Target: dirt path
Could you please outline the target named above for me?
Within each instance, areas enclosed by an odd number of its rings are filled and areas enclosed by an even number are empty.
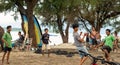
[[[43,56],[40,54],[36,54],[32,52],[12,52],[11,54],[10,63],[11,61],[10,65],[79,65],[79,56],[80,55],[76,54],[72,57],[66,57],[65,55],[61,55],[51,54],[51,55],[48,59],[47,55]],[[111,53],[111,55],[114,60],[115,61],[120,62],[120,52],[118,53]],[[96,56],[101,55],[103,55],[103,53],[101,52],[92,52],[92,54]],[[89,58],[84,65],[90,65],[91,60],[90,62]],[[0,53],[0,58],[2,58],[2,54],[4,53]],[[3,64],[6,65],[8,64]]]

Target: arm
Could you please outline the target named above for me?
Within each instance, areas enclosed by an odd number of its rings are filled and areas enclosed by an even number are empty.
[[[5,39],[7,38],[7,34],[5,33],[2,38],[3,39],[1,39],[6,46],[8,46],[8,44],[6,40]]]
[[[82,32],[80,32],[80,37],[82,34]]]
[[[103,46],[104,44],[104,42],[101,42],[98,46],[97,44],[97,48]]]
[[[81,42],[84,42],[84,39],[86,35],[86,32],[83,37],[84,38],[81,38],[77,39]]]
[[[6,46],[8,46],[8,44],[6,40],[5,41],[3,37],[2,39],[3,43],[5,43]]]

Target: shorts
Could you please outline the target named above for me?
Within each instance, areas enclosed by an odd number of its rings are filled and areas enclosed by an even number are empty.
[[[49,44],[42,44],[42,50],[49,50],[50,48]]]
[[[101,40],[98,39],[97,41],[96,39],[98,45],[99,44],[101,43]]]
[[[81,47],[77,47],[77,49],[81,58],[85,57],[87,55],[78,51],[80,50],[83,51],[87,53],[88,53],[88,52],[85,46]]]
[[[112,50],[111,47],[107,46],[103,46],[102,49],[103,50],[107,50],[109,54]]]
[[[12,48],[6,47],[4,47],[4,52],[10,51],[8,52],[12,51]]]

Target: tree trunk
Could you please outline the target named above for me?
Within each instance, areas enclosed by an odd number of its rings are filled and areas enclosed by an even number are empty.
[[[32,43],[33,45],[31,46],[37,47],[36,37],[35,32],[35,28],[33,18],[33,10],[34,6],[30,4],[32,4],[32,2],[31,1],[27,1],[27,6],[26,15],[28,19],[28,31],[29,37],[33,39]]]
[[[69,33],[68,34],[70,23],[67,23],[67,28],[66,26],[65,35],[63,29],[63,24],[61,20],[61,18],[58,14],[57,18],[58,17],[57,21],[58,29],[62,38],[63,43],[68,43],[68,39]]]
[[[26,6],[27,4],[27,9],[25,10],[23,5],[21,5],[19,1],[16,1],[15,5],[16,4],[17,5],[20,12],[21,13],[26,15],[28,19],[28,31],[29,37],[33,39],[35,41],[32,41],[32,46],[37,47],[37,44],[35,32],[35,28],[33,18],[33,10],[38,1],[39,0],[25,0]],[[23,32],[26,33],[24,27],[24,23],[22,19],[22,24],[21,22]]]
[[[21,18],[22,19],[21,27],[22,27],[22,31],[23,31],[24,35],[26,34],[25,29],[24,29],[24,21],[23,18]],[[22,16],[21,16],[22,17]]]

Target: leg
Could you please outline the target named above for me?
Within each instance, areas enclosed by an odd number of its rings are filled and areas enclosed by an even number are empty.
[[[42,50],[42,54],[44,57],[44,50]]]
[[[50,48],[48,44],[47,43],[46,47],[48,54],[48,58],[50,55]]]
[[[81,65],[86,61],[88,57],[86,56],[84,56],[80,61],[80,65]]]
[[[50,55],[50,50],[48,50],[48,58]]]
[[[110,61],[110,55],[106,49],[102,50],[104,51],[106,60],[109,61]]]
[[[2,65],[4,63],[4,59],[5,57],[7,52],[4,52],[2,59]]]
[[[86,54],[82,53],[80,53],[81,58],[80,63],[80,65],[81,65],[87,60],[88,56]],[[87,53],[89,52],[87,51],[86,47],[82,47],[78,49],[81,50]]]
[[[7,64],[9,64],[9,63],[10,51],[8,51],[7,58]]]
[[[45,45],[43,43],[42,48],[42,55],[44,56]]]

